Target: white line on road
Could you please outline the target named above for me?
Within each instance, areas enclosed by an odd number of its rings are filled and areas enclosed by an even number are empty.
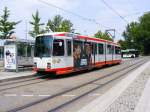
[[[92,94],[87,95],[89,96],[100,96],[102,94],[94,93]]]
[[[73,97],[77,95],[70,94],[61,95],[64,97]]]
[[[37,96],[43,97],[47,96],[51,96],[52,95],[44,94],[46,95],[42,94],[44,95],[39,95]]]
[[[18,96],[15,94],[6,94],[3,96]]]
[[[24,94],[20,96],[30,97],[35,95],[29,94]]]

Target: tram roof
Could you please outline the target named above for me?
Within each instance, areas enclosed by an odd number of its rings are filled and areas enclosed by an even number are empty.
[[[121,50],[121,52],[126,52],[135,51],[135,52],[139,50],[136,49],[128,49],[124,50]]]
[[[119,46],[119,44],[113,42],[108,40],[97,38],[89,36],[81,35],[73,33],[65,32],[52,32],[50,33],[46,33],[38,35],[39,36],[48,36],[49,35],[60,36],[64,37],[64,36],[76,38],[83,39],[91,40],[96,41],[106,42],[110,44],[113,44]]]

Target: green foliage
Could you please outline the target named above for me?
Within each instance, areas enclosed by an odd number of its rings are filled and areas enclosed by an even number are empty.
[[[51,31],[56,32],[72,32],[73,31],[72,26],[73,28],[73,25],[70,20],[64,19],[63,21],[63,17],[59,16],[61,15],[57,15],[51,20],[49,19],[47,23],[47,27],[46,27],[48,32],[49,28]]]
[[[103,32],[99,30],[94,36],[94,37],[107,40],[113,41],[113,40],[107,33],[103,33]]]
[[[139,30],[138,34],[139,32],[139,37],[137,37],[138,41],[140,41],[141,45],[142,46],[144,51],[143,50],[144,54],[148,55],[149,53],[150,55],[150,11],[149,13],[145,13],[140,19],[140,26]]]
[[[123,34],[125,41],[126,45],[125,43],[127,49],[137,48],[136,47],[135,41],[137,34],[137,32],[139,28],[139,23],[135,22],[131,22],[131,23],[127,25],[126,29],[127,30],[123,32]]]
[[[6,6],[3,11],[3,15],[0,16],[0,31],[2,34],[1,38],[4,39],[9,39],[12,34],[16,32],[12,31],[14,30],[16,25],[20,23],[22,21],[15,22],[11,22],[8,20],[10,15],[10,12]]]
[[[39,12],[37,10],[35,14],[36,15],[32,14],[32,18],[33,20],[29,23],[33,26],[33,30],[28,33],[33,37],[35,37],[39,34],[41,34],[45,32],[44,29],[40,29],[42,28],[40,27],[44,25],[44,23],[40,23],[41,19],[39,16]]]
[[[122,44],[120,45],[123,46],[125,45],[125,48],[132,48],[140,50],[141,52],[142,53],[148,55],[146,54],[150,54],[150,11],[149,13],[145,13],[141,18],[140,16],[139,22],[131,22],[131,23],[127,25],[126,29],[123,33],[123,34],[125,41],[126,42],[123,42],[127,44]]]
[[[128,49],[127,46],[128,42],[127,44],[127,41],[119,40],[118,43],[119,45],[120,43],[121,47],[123,50]]]
[[[72,32],[73,31],[72,27],[73,25],[70,20],[65,19],[65,20],[62,21],[61,26],[61,31],[68,32]]]

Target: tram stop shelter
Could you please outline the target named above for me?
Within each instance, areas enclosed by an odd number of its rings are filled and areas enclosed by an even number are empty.
[[[20,40],[16,39],[18,40],[8,39],[10,40],[6,40],[6,42],[4,44],[4,65],[5,71],[14,71],[18,72],[21,68],[30,67],[34,66],[33,65],[33,57],[34,53],[33,55],[34,49],[34,41],[22,40]]]

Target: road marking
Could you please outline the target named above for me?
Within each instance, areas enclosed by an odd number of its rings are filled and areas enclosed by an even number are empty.
[[[87,95],[89,96],[100,96],[102,94],[94,93],[92,94]]]
[[[64,97],[73,97],[77,95],[70,94],[61,95]]]
[[[3,96],[18,96],[15,94],[6,94]]]
[[[46,95],[42,94],[44,95],[39,95],[37,96],[43,97],[47,96],[51,96],[52,95],[44,94]]]
[[[24,94],[20,96],[30,97],[35,95],[29,94]]]

